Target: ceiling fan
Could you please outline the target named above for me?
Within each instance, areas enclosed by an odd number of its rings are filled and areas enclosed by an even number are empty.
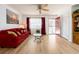
[[[39,10],[40,15],[42,11],[47,11],[45,12],[49,11],[48,8],[48,4],[39,4],[37,5],[38,7],[37,11],[38,10]]]

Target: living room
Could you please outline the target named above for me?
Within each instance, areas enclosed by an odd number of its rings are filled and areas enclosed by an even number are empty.
[[[78,42],[73,41],[75,42],[73,44],[72,24],[72,13],[79,8],[78,5],[79,7],[79,5],[67,4],[1,4],[0,7],[0,20],[1,18],[0,23],[1,21],[0,26],[0,39],[1,37],[0,42],[0,53],[3,54],[22,54],[35,53],[33,54],[38,53],[38,54],[41,53],[48,54],[53,53],[51,54],[57,53],[57,54],[61,53],[65,54],[63,53],[79,53],[78,49],[79,47],[78,48]],[[76,42],[77,44],[75,44]],[[63,49],[64,48],[66,49]]]

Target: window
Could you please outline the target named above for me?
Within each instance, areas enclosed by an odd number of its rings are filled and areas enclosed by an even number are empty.
[[[40,29],[41,27],[41,18],[31,18],[30,21],[30,28],[34,28],[32,29],[36,28],[34,29]]]
[[[30,21],[30,26],[31,32],[32,34],[36,33],[36,30],[40,30],[41,33],[41,18],[31,18]]]

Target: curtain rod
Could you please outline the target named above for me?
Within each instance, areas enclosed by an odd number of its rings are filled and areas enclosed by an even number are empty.
[[[57,15],[23,15],[26,17],[36,18],[43,17],[51,18],[55,18],[59,16]]]
[[[26,16],[59,16],[57,15],[23,15]]]

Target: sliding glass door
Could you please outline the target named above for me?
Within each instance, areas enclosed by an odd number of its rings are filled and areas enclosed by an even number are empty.
[[[50,18],[48,19],[49,23],[49,27],[48,25],[49,30],[49,34],[60,34],[60,28],[61,30],[60,25],[60,18],[54,19]]]
[[[50,19],[52,18],[48,19],[49,24],[48,29],[49,27],[49,34],[55,34],[55,29],[56,31],[55,24],[55,19]]]

